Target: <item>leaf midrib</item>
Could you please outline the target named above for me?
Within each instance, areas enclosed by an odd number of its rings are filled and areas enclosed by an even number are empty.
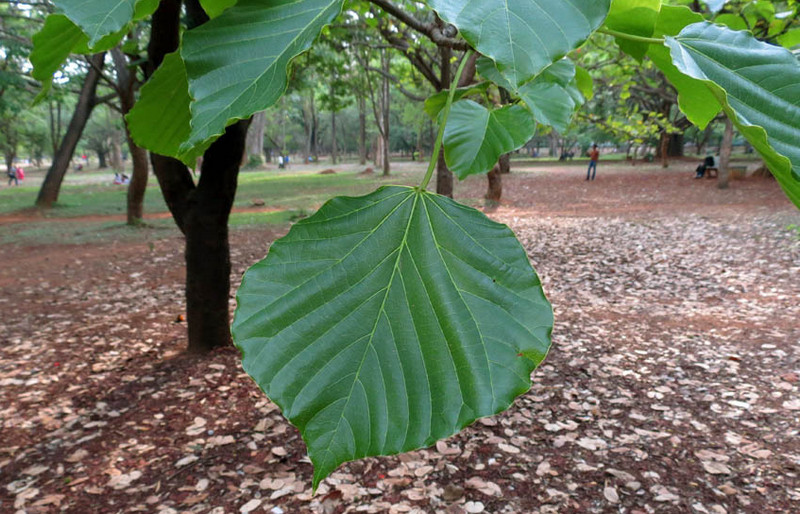
[[[410,232],[410,228],[416,212],[416,208],[420,198],[425,193],[420,191],[413,191],[414,199],[406,228],[403,234],[403,238],[397,250],[398,254],[382,302],[371,331],[361,360],[355,374],[350,390],[347,395],[345,403],[341,410],[340,416],[332,436],[327,445],[321,450],[330,456],[331,452],[330,449],[340,430],[342,421],[345,420],[345,413],[350,403],[355,386],[360,380],[360,373],[369,351],[374,348],[373,343],[374,338],[377,328],[382,316],[386,315],[385,308],[388,297],[402,258],[403,250],[407,248],[408,236]],[[383,370],[378,366],[379,371],[383,374]],[[371,447],[371,438],[367,447]],[[371,436],[371,431],[368,431]]]

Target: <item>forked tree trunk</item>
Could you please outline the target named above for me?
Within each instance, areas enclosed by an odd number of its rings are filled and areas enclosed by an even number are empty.
[[[186,290],[188,333],[189,338],[188,351],[201,354],[217,347],[230,344],[229,313],[230,273],[231,269],[228,236],[228,219],[235,195],[241,158],[244,151],[249,121],[240,121],[228,127],[223,136],[213,143],[203,156],[200,182],[196,187],[188,169],[181,161],[152,154],[154,169],[166,201],[176,223],[186,237]],[[181,13],[181,0],[162,0],[152,19],[151,38],[148,51],[150,61],[148,70],[152,73],[162,61],[165,55],[178,47]],[[205,13],[196,0],[188,0],[186,5],[189,18],[195,26],[206,20]]]
[[[38,194],[36,202],[36,206],[40,208],[50,208],[58,199],[60,188],[84,129],[96,102],[96,92],[106,53],[95,54],[90,59],[91,65],[83,84],[70,122]]]
[[[729,187],[730,171],[730,164],[732,151],[734,131],[733,130],[733,125],[729,118],[726,117],[725,122],[725,128],[722,142],[720,150],[720,165],[718,175],[718,189],[726,189]]]

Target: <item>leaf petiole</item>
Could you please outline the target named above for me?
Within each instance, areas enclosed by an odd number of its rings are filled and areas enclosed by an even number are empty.
[[[621,39],[642,43],[660,45],[665,43],[665,38],[654,38],[635,35],[617,31],[604,27],[596,31],[599,33],[606,34]]]
[[[474,52],[473,50],[468,50],[463,57],[455,77],[452,82],[447,102],[442,112],[438,134],[434,146],[427,172],[419,188],[421,191],[425,191],[431,180],[439,158],[446,125],[455,96],[458,89],[458,85],[467,63]]]

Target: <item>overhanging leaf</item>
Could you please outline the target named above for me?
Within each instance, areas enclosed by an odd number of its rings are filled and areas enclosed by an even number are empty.
[[[761,155],[793,203],[800,208],[800,65],[792,54],[785,49],[758,41],[749,32],[736,32],[720,26],[704,22],[688,26],[676,37],[668,37],[666,44],[670,48],[674,63],[681,72],[704,83],[724,107],[726,112],[736,126]]]
[[[680,72],[673,64],[669,49],[663,45],[651,45],[648,56],[664,74],[677,90],[679,107],[692,123],[703,129],[720,113],[722,107],[717,99],[703,83]],[[678,34],[688,25],[703,21],[703,17],[685,7],[676,7],[664,5],[660,12],[655,32],[654,37],[674,36]]]
[[[646,37],[652,36],[654,32],[662,2],[661,0],[612,0],[611,8],[605,24],[610,29],[628,34]],[[649,44],[636,42],[617,38],[617,43],[623,51],[641,61],[649,49]]]
[[[592,99],[594,95],[594,83],[593,79],[587,70],[580,66],[576,66],[576,84],[584,98],[588,100]]]
[[[214,18],[218,16],[228,8],[236,4],[237,0],[200,0],[201,5],[210,18]]]
[[[296,224],[285,238],[273,244],[267,258],[246,273],[237,296],[238,305],[231,333],[242,352],[244,368],[302,434],[314,466],[314,487],[343,462],[369,456],[390,455],[421,448],[454,434],[477,419],[501,412],[530,387],[530,374],[548,352],[553,314],[524,250],[509,229],[449,199],[411,188],[387,187],[363,198],[337,198],[327,203],[317,214]]]
[[[491,111],[470,100],[464,100],[453,104],[445,130],[443,141],[446,161],[449,168],[462,180],[471,175],[489,172],[502,155],[517,150],[526,144],[535,134],[536,125],[530,111],[519,105],[508,106]]]
[[[481,75],[507,89],[510,93],[524,101],[528,106],[537,122],[547,126],[552,126],[561,132],[566,130],[577,108],[581,106],[585,101],[576,81],[576,69],[574,63],[566,58],[552,64],[532,80],[518,87],[509,82],[499,70],[495,62],[485,57],[478,60],[477,69]]]
[[[119,32],[136,18],[140,19],[152,13],[159,3],[154,0],[53,0],[57,10],[65,15],[83,30],[89,39],[89,46],[93,48],[105,37]]]
[[[566,131],[576,110],[586,102],[576,82],[576,66],[568,59],[563,59],[554,63],[533,80],[521,87],[518,93],[528,106],[538,123],[551,126],[562,132]]]
[[[584,42],[594,30],[601,26],[609,10],[610,0],[485,0],[478,2],[467,0],[429,0],[428,4],[446,21],[456,26],[467,41],[482,54],[496,61],[499,69],[516,87],[538,75],[542,70]]]
[[[52,14],[47,17],[43,26],[32,38],[33,48],[30,55],[30,60],[33,66],[32,76],[42,84],[42,91],[39,96],[45,95],[51,87],[53,76],[67,59],[75,47],[82,43],[87,44],[88,38],[81,29],[65,16],[58,14]]]
[[[265,2],[261,0],[240,0],[236,5],[226,10],[218,17],[185,34],[181,52],[187,69],[192,114],[191,131],[188,137],[173,154],[184,154],[199,146],[207,145],[222,134],[227,126],[237,120],[246,118],[256,112],[267,108],[280,98],[287,86],[287,69],[291,60],[309,48],[324,26],[332,22],[341,10],[343,0],[301,0],[290,2]]]
[[[447,103],[449,91],[445,90],[437,93],[428,98],[425,102],[424,108],[426,113],[434,120],[438,119],[440,113]],[[458,101],[468,96],[484,94],[490,86],[490,82],[482,82],[482,83],[467,87],[457,89],[454,97],[454,101]]]
[[[208,145],[197,147],[185,153],[176,153],[176,145],[187,138],[191,130],[190,123],[190,100],[185,66],[179,54],[175,52],[167,55],[161,65],[142,89],[140,98],[126,118],[131,135],[137,145],[157,154],[176,157],[191,167],[195,166],[198,157],[202,155]]]

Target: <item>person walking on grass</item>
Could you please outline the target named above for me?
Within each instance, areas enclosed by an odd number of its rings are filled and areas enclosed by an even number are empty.
[[[595,179],[597,170],[597,164],[599,160],[599,155],[598,145],[594,144],[591,151],[589,153],[590,161],[589,166],[587,172],[587,181]]]
[[[15,185],[19,186],[19,182],[16,171],[16,168],[12,166],[8,169],[7,173],[8,179],[8,186],[12,186],[12,181]]]

